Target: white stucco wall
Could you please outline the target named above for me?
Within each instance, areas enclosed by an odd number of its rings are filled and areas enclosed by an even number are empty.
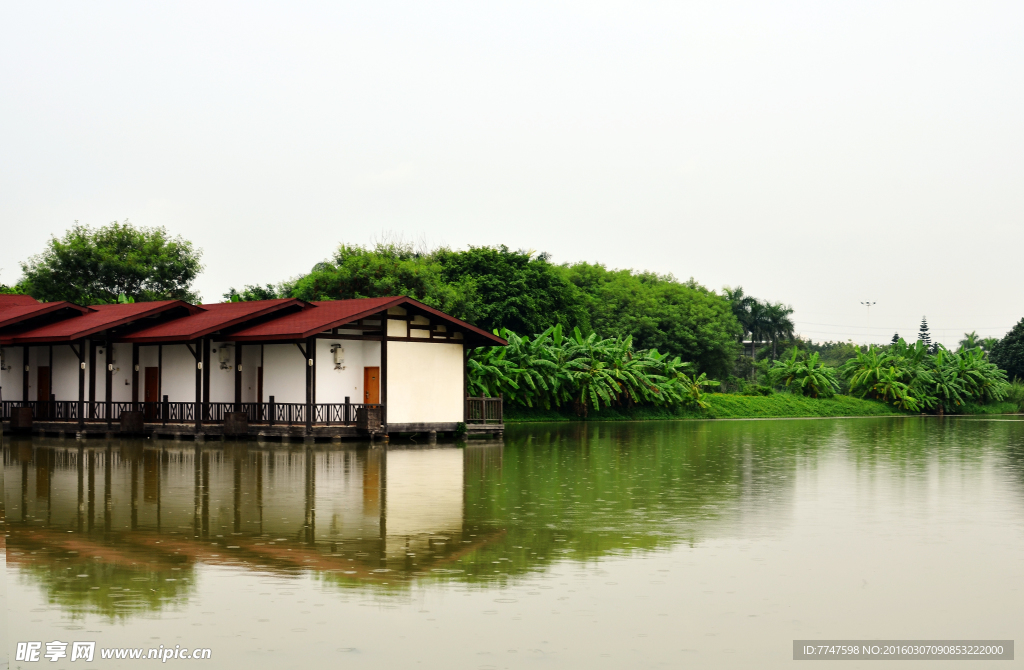
[[[347,395],[353,403],[365,403],[363,384],[365,367],[380,367],[380,343],[371,341],[337,340],[323,339],[317,341],[317,403],[342,403]],[[337,345],[344,349],[344,362],[341,369],[336,369],[331,348]]]
[[[235,354],[235,343],[223,342],[213,342],[210,347],[209,396],[209,402],[234,402]],[[226,352],[227,360],[222,365],[221,358],[222,350]],[[243,359],[243,374],[245,371],[245,363]]]
[[[342,403],[347,395],[353,403],[363,402],[363,367],[380,366],[380,342],[366,341],[318,339],[316,343],[316,402],[321,403]],[[305,374],[304,359],[299,349],[293,344],[265,345],[263,352],[264,382],[264,402],[268,402],[271,395],[275,396],[275,401],[283,403],[305,403]],[[345,351],[342,369],[336,369],[331,347],[339,344]],[[260,355],[256,346],[251,356],[254,361],[251,382],[253,395],[256,387],[255,369]],[[247,386],[244,375],[249,364],[243,363],[243,385]],[[247,351],[242,355],[248,360],[251,353]],[[249,390],[245,387],[242,394]]]
[[[269,402],[270,396],[274,396],[277,403],[305,403],[305,362],[300,350],[293,344],[281,344],[279,345],[265,345],[263,354],[264,364],[264,388],[265,402]]]
[[[463,371],[463,344],[400,342],[389,342],[387,379],[388,387],[387,420],[389,424],[413,423],[460,422],[464,419]]]
[[[4,369],[0,371],[0,393],[2,400],[9,401],[22,400],[23,362],[23,351],[21,347],[3,347],[3,357]]]
[[[163,345],[162,375],[162,395],[167,395],[170,402],[194,402],[196,398],[195,382],[196,362],[194,356],[185,345]],[[140,371],[140,384],[144,384],[144,376]],[[151,347],[155,359],[156,347]],[[140,392],[140,400],[144,399]]]

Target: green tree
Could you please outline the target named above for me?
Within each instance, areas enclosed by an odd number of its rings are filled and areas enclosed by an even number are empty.
[[[264,286],[256,285],[245,285],[241,292],[232,287],[227,292],[223,294],[223,298],[229,302],[268,300],[281,298],[286,296],[282,294],[280,288],[270,284],[265,284]]]
[[[992,347],[989,357],[990,361],[1006,372],[1010,379],[1024,379],[1024,319],[1021,319],[999,342]]]
[[[588,313],[584,306],[584,297],[578,288],[565,278],[559,267],[550,263],[547,254],[536,254],[526,251],[513,251],[502,245],[497,247],[471,247],[466,251],[437,250],[433,255],[439,265],[442,280],[462,295],[473,297],[465,301],[463,318],[485,329],[506,328],[515,332],[539,333],[560,323],[589,333],[591,325]]]
[[[630,270],[610,270],[599,264],[579,263],[562,267],[565,275],[581,291],[593,331],[623,337],[630,336],[638,350],[654,349],[672,356],[678,356],[710,375],[725,376],[731,371],[737,350],[737,340],[742,334],[742,328],[736,318],[729,300],[710,291],[693,280],[682,283],[670,275],[634,272]]]
[[[821,363],[817,352],[806,355],[802,355],[798,348],[793,347],[789,359],[776,361],[770,370],[769,377],[773,384],[781,385],[796,391],[803,395],[817,398],[822,397],[827,398],[833,396],[840,387],[836,370]]]
[[[122,294],[137,301],[176,299],[197,303],[200,299],[191,286],[203,267],[200,261],[202,252],[180,236],[172,238],[164,227],[137,227],[126,220],[122,223],[116,222],[97,228],[76,223],[62,238],[52,237],[44,251],[21,264],[23,277],[18,286],[37,299],[45,301],[67,300],[82,305],[117,302]]]
[[[980,339],[978,335],[974,330],[972,332],[964,334],[964,338],[959,341],[959,348],[966,350],[967,349],[972,349],[980,345]]]

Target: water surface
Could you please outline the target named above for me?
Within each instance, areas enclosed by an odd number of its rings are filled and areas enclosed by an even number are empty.
[[[380,668],[789,667],[794,638],[1016,638],[1024,620],[1024,420],[899,418],[531,425],[509,429],[503,442],[470,442],[465,445],[318,446],[157,441],[8,440],[4,444],[4,499],[7,525],[8,649],[18,641],[94,640],[102,647],[211,647],[217,668],[273,668],[297,665]]]

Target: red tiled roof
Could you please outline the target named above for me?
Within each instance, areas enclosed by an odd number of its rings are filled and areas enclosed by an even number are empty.
[[[303,339],[325,330],[376,314],[403,301],[402,297],[384,297],[330,301],[321,301],[310,303],[306,309],[237,331],[231,335],[231,339],[239,341],[252,340],[294,340]]]
[[[84,314],[17,334],[5,339],[13,344],[26,344],[71,341],[175,308],[184,307],[193,312],[203,309],[179,300],[160,301],[120,304],[96,305]]]
[[[232,333],[228,339],[239,341],[300,340],[324,331],[375,315],[393,306],[407,304],[440,317],[469,331],[474,334],[495,344],[505,345],[506,341],[478,328],[405,296],[314,302],[301,311],[288,314]]]
[[[0,312],[4,311],[13,307],[19,307],[42,304],[31,296],[18,294],[0,294]]]
[[[5,308],[0,302],[0,328],[12,326],[26,320],[64,309],[85,313],[92,311],[89,307],[82,307],[66,301],[62,301],[43,303],[31,299],[31,304],[15,305]]]
[[[204,336],[289,307],[309,304],[297,299],[276,299],[270,300],[244,302],[205,304],[200,306],[203,311],[136,331],[117,341],[142,343],[151,342],[168,342],[193,340]]]

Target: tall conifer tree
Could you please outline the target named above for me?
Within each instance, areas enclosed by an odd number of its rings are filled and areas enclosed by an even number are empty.
[[[918,333],[917,339],[923,342],[930,349],[933,345],[926,317],[922,317],[922,321]]]

